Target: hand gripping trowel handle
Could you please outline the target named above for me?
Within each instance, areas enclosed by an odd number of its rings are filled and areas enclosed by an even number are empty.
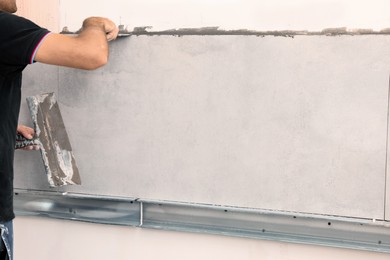
[[[29,139],[25,138],[23,135],[19,134],[17,134],[16,137],[15,149],[19,149],[24,148],[29,146],[38,145],[37,140],[37,138]]]

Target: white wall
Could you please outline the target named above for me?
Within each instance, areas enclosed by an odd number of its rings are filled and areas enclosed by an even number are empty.
[[[250,239],[219,236],[143,229],[132,227],[122,227],[74,222],[32,217],[18,217],[15,222],[16,250],[16,260],[30,259],[49,260],[125,260],[129,259],[140,260],[236,260],[240,259],[245,260],[339,260],[388,260],[390,255],[384,254],[333,248],[272,242]]]
[[[362,1],[311,0],[287,1],[239,1],[235,0],[223,1],[189,0],[185,1],[173,0],[167,1],[147,0],[143,1],[139,0],[125,1],[121,0],[101,1],[93,1],[63,0],[59,9],[59,1],[45,0],[19,0],[20,14],[33,19],[41,25],[55,31],[67,25],[72,29],[78,29],[84,17],[95,15],[110,16],[114,21],[133,26],[151,25],[156,29],[163,29],[183,27],[220,26],[226,28],[242,28],[263,30],[282,29],[298,29],[319,30],[330,27],[368,28],[379,29],[390,27],[390,17],[388,13],[390,2],[386,0]],[[17,217],[15,221],[15,241],[16,259],[59,259],[85,260],[92,259],[170,259],[276,259],[280,260],[303,259],[348,259],[361,260],[365,259],[376,260],[388,259],[390,255],[341,249],[281,243],[247,239],[196,234],[149,230],[134,228],[81,223],[30,217]]]
[[[293,1],[287,0],[260,1],[252,0],[135,0],[125,1],[121,0],[99,1],[93,1],[63,0],[61,4],[61,26],[67,25],[73,29],[78,29],[84,16],[95,15],[108,16],[117,23],[121,22],[131,27],[152,25],[154,30],[191,27],[220,26],[224,28],[231,29],[282,30],[288,29],[299,30],[303,29],[312,30],[318,30],[331,27],[366,28],[379,29],[390,27],[390,17],[388,13],[390,2],[386,0],[358,1],[354,0],[297,0]]]
[[[35,0],[37,1],[31,0],[17,0],[18,8],[18,14],[32,20],[39,25],[55,32],[59,30],[59,22],[60,22],[59,18],[60,14],[59,5],[59,0]]]
[[[378,30],[390,27],[390,17],[388,13],[390,6],[390,1],[386,0],[359,1],[353,0],[297,0],[293,1],[285,0],[262,1],[250,0],[118,0],[103,1],[52,0],[18,0],[19,6],[19,13],[28,17],[34,18],[34,21],[55,31],[66,26],[73,30],[79,29],[84,18],[90,16],[107,16],[117,23],[127,24],[131,28],[137,26],[153,26],[154,30],[189,27],[219,26],[226,29],[284,30],[288,29],[317,31],[326,28],[342,27],[355,28],[369,28]]]

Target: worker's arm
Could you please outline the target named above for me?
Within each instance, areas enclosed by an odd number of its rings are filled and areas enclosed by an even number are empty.
[[[115,39],[118,33],[118,28],[113,22],[105,18],[95,17],[90,17],[83,22],[82,31],[77,36],[73,36],[51,33],[44,39],[37,52],[34,60],[43,63],[90,70],[95,69],[106,64],[108,60],[108,41]]]

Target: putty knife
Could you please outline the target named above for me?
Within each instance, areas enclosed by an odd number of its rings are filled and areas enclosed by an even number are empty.
[[[34,127],[35,135],[33,139],[29,140],[20,135],[17,136],[16,148],[20,148],[31,145],[38,145],[40,150],[48,180],[51,187],[57,187],[67,185],[76,184],[80,185],[81,181],[79,173],[72,150],[62,117],[59,108],[58,104],[53,93],[44,94],[35,96],[27,97],[27,102]]]

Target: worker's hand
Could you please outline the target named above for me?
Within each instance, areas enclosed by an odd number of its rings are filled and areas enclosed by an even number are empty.
[[[23,125],[18,125],[17,129],[17,133],[23,135],[24,137],[28,139],[32,139],[34,137],[35,133],[34,129],[31,128]],[[37,145],[32,145],[30,146],[28,146],[21,149],[23,150],[39,150],[39,146]]]
[[[105,26],[106,36],[108,41],[115,40],[117,38],[119,31],[119,29],[117,25],[113,22],[111,20],[105,19]]]
[[[119,31],[119,29],[114,22],[106,18],[100,17],[90,17],[86,19],[85,19],[83,23],[83,29],[85,29],[89,27],[96,26],[102,28],[106,35],[106,39],[109,41],[116,39]]]

